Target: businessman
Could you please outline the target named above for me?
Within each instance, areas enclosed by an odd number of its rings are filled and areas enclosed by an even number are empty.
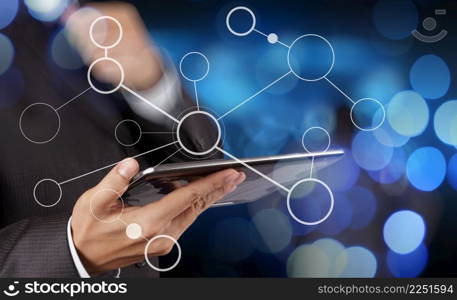
[[[145,132],[172,131],[172,123],[151,108],[120,92],[110,95],[102,95],[90,90],[60,111],[61,131],[52,141],[42,144],[32,143],[25,138],[17,126],[19,117],[26,107],[35,102],[44,102],[56,108],[89,87],[85,76],[88,69],[75,72],[63,71],[49,63],[47,42],[55,27],[35,21],[26,12],[20,12],[12,24],[2,31],[13,41],[16,52],[14,64],[24,78],[25,88],[19,101],[0,109],[0,119],[2,123],[0,157],[0,277],[85,277],[102,276],[139,277],[158,277],[157,273],[144,263],[146,240],[142,238],[132,239],[126,235],[126,224],[135,223],[140,225],[142,235],[148,239],[161,234],[178,239],[182,234],[208,206],[234,190],[245,178],[244,173],[229,169],[213,174],[174,191],[156,202],[140,208],[123,205],[119,198],[126,189],[132,177],[142,168],[159,163],[176,151],[174,147],[166,147],[135,159],[130,157],[172,142],[170,135],[143,135],[139,143],[132,147],[124,147],[116,141],[113,134],[116,124],[125,119],[135,120]],[[119,2],[104,2],[91,5],[92,9],[84,11],[75,6],[68,8],[60,20],[68,25],[69,38],[87,66],[104,54],[89,41],[89,26],[97,14],[115,17],[123,26],[124,35],[118,46],[110,51],[110,56],[121,63],[125,72],[125,84],[175,117],[194,107],[193,102],[181,91],[177,77],[172,68],[164,65],[160,56],[153,46],[136,9],[130,5]],[[60,181],[80,175],[119,161],[111,170],[95,172],[61,186],[62,198],[57,204],[47,207],[38,204],[32,193],[35,183],[44,178],[53,178]],[[200,120],[192,123],[183,134],[186,141],[196,149],[205,149],[216,134],[209,129],[212,125]],[[147,248],[151,263],[158,265],[157,257],[169,253],[174,244],[168,239],[158,239]],[[50,119],[42,112],[35,112],[23,121],[22,127],[40,133]],[[116,73],[106,65],[100,64],[94,70],[93,75],[100,83],[116,84]],[[51,199],[55,198],[55,186],[43,186],[40,195]],[[105,32],[107,41],[116,35],[116,27],[108,26]],[[182,161],[187,157],[178,153],[170,158],[168,162]],[[103,222],[100,220],[112,220],[120,216],[123,222]]]

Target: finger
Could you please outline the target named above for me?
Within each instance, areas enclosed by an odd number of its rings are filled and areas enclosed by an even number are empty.
[[[131,158],[127,158],[116,165],[95,187],[90,190],[90,194],[91,204],[93,208],[104,208],[108,205],[106,204],[115,203],[114,200],[117,200],[124,192],[128,186],[131,179],[139,170],[139,166],[136,160]]]
[[[232,169],[221,171],[191,183],[184,187],[176,190],[155,203],[154,209],[162,215],[160,217],[166,220],[171,220],[189,208],[191,208],[195,215],[195,217],[209,206],[220,199],[224,196],[234,191],[237,185],[241,183],[245,177],[244,173],[240,173]]]

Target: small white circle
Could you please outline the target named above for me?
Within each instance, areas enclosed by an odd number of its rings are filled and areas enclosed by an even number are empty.
[[[34,187],[33,191],[33,195],[36,202],[41,206],[47,208],[52,207],[58,204],[60,201],[62,197],[62,190],[60,184],[56,181],[52,179],[47,178],[39,181],[38,181]],[[59,195],[57,199],[54,203],[50,204],[44,204],[38,200],[36,193],[38,186],[45,182],[50,182],[56,185],[58,185],[57,186],[59,190]]]
[[[305,151],[309,153],[312,153],[312,151],[309,151],[305,144],[305,138],[308,133],[312,130],[319,130],[323,131],[326,135],[328,139],[328,141],[326,147],[321,151],[319,152],[326,152],[330,147],[331,143],[331,139],[330,135],[327,130],[321,127],[317,126],[309,128],[308,128],[304,133],[302,137],[302,145]]]
[[[116,19],[110,16],[101,16],[97,18],[92,22],[92,23],[89,30],[89,35],[92,42],[96,47],[103,49],[109,49],[113,48],[118,45],[121,40],[123,36],[123,30],[121,25],[119,21]],[[119,30],[119,36],[117,40],[112,45],[106,46],[101,45],[95,41],[94,37],[93,36],[93,30],[96,23],[100,21],[105,19],[113,21],[118,26]]]
[[[334,66],[335,60],[335,53],[333,47],[329,41],[325,38],[319,35],[315,34],[306,34],[297,38],[290,46],[288,50],[287,57],[287,61],[289,68],[294,75],[300,79],[306,81],[311,82],[318,81],[326,77],[332,70]],[[331,64],[329,68],[325,74],[317,78],[306,78],[302,77],[297,73],[294,71],[291,64],[290,55],[294,45],[300,40],[308,37],[316,37],[322,39],[330,48],[332,55],[332,60]]]
[[[278,38],[277,34],[273,33],[270,33],[267,38],[268,42],[272,44],[273,44],[277,43],[279,39]]]
[[[204,111],[193,111],[187,114],[179,121],[177,129],[177,139],[180,146],[187,152],[194,155],[199,156],[205,155],[210,153],[214,150],[215,150],[219,143],[221,138],[221,128],[219,123],[215,117],[209,113]],[[187,148],[183,143],[180,135],[180,131],[182,124],[184,120],[191,116],[198,114],[205,115],[207,116],[213,120],[216,124],[218,132],[216,141],[214,145],[210,148],[208,150],[200,152],[193,151]]]
[[[287,196],[287,208],[290,214],[294,220],[304,225],[317,225],[321,223],[327,219],[331,214],[333,210],[334,204],[334,197],[332,192],[328,185],[322,181],[318,179],[312,178],[307,178],[302,180],[301,180],[294,184],[290,190]],[[305,182],[313,182],[319,184],[320,184],[328,191],[330,198],[330,206],[328,211],[324,217],[319,220],[311,222],[305,221],[298,218],[293,212],[291,208],[290,201],[291,195],[296,187]]]
[[[168,235],[158,235],[150,239],[146,245],[144,252],[145,258],[145,260],[150,267],[156,271],[161,272],[165,272],[169,271],[173,269],[179,264],[181,257],[181,248],[177,240],[172,237]],[[150,262],[148,254],[148,249],[151,243],[160,238],[166,238],[172,241],[176,245],[178,252],[178,257],[175,263],[171,266],[167,268],[160,268],[155,266]]]
[[[58,134],[60,130],[61,125],[61,121],[60,116],[58,112],[55,108],[50,105],[46,103],[38,102],[39,103],[34,103],[26,107],[22,112],[20,116],[19,123],[20,131],[24,138],[33,143],[38,144],[44,144],[49,142],[53,140]],[[38,105],[42,105],[48,107],[55,112],[58,122],[58,127],[54,134],[49,138],[47,140],[39,141],[34,140],[26,135],[23,129],[22,124],[24,114],[31,108]]]
[[[208,75],[210,68],[210,64],[208,59],[205,55],[200,52],[189,52],[181,58],[179,65],[180,72],[185,79],[192,82],[197,82],[202,80]],[[201,56],[204,60],[207,66],[205,73],[200,77],[195,79],[191,79],[190,77],[185,75],[183,71],[182,65],[185,59],[189,57],[191,55],[196,55]]]
[[[107,57],[103,57],[94,61],[90,66],[87,73],[87,77],[90,87],[96,91],[101,94],[110,94],[116,92],[122,85],[124,81],[125,77],[123,68],[121,64],[117,61],[111,58]],[[119,84],[112,89],[111,90],[105,91],[98,89],[93,83],[90,75],[93,68],[93,67],[98,63],[102,61],[110,61],[116,64],[116,65],[120,70],[121,74],[121,78]]]
[[[256,18],[254,14],[251,9],[248,8],[243,6],[239,6],[230,10],[226,18],[226,25],[229,31],[233,34],[237,36],[245,36],[249,34],[255,29],[256,23]],[[230,24],[230,18],[235,11],[245,11],[249,13],[252,18],[252,24],[250,28],[246,31],[241,33],[234,30],[232,28]]]
[[[124,202],[120,194],[114,190],[112,189],[106,188],[98,191],[90,198],[90,204],[89,208],[92,215],[100,222],[108,224],[113,223],[119,220],[122,215],[124,208]],[[98,217],[95,213],[93,207],[93,201],[96,196],[103,192],[107,192],[114,193],[117,197],[118,200],[121,201],[121,205],[122,205],[121,209],[119,213],[116,217],[111,220],[108,221]]]
[[[130,119],[126,119],[121,121],[116,125],[115,130],[115,137],[117,142],[123,146],[128,147],[134,146],[135,145],[141,140],[142,134],[142,129],[140,125],[135,121]],[[118,137],[117,133],[119,126],[126,122],[132,122],[139,130],[139,135],[137,139],[133,142],[128,144],[126,143],[121,142],[119,138]]]
[[[128,224],[126,228],[126,233],[127,237],[133,240],[140,238],[142,234],[142,229],[140,225],[136,223],[130,223],[132,224]]]
[[[350,111],[350,118],[355,127],[363,131],[372,131],[378,129],[384,123],[386,116],[386,112],[384,107],[381,102],[375,99],[371,98],[363,98],[353,103],[353,104]],[[380,123],[375,126],[371,128],[362,128],[361,126],[357,125],[355,121],[353,116],[354,110],[358,104],[359,104],[366,101],[372,101],[379,105],[381,107],[382,111],[382,117]]]

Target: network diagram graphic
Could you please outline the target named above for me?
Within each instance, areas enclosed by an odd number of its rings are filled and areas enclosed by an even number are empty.
[[[106,95],[114,93],[120,89],[153,108],[172,121],[174,125],[173,132],[175,141],[136,155],[131,158],[137,158],[168,147],[174,146],[179,148],[155,166],[156,167],[165,162],[180,151],[195,158],[205,158],[208,154],[219,152],[240,164],[277,187],[287,193],[287,208],[290,215],[295,221],[304,225],[317,225],[325,221],[332,213],[334,206],[334,196],[330,187],[323,181],[313,176],[314,160],[315,156],[328,152],[331,145],[331,137],[326,129],[318,126],[308,128],[303,134],[301,142],[304,150],[310,154],[311,163],[309,177],[298,181],[289,188],[280,183],[241,160],[221,147],[222,137],[222,121],[239,108],[288,76],[294,76],[303,82],[313,82],[323,80],[327,82],[347,99],[351,105],[350,118],[356,128],[363,131],[373,131],[380,127],[385,120],[385,110],[381,102],[373,98],[363,98],[355,100],[349,96],[328,78],[335,64],[335,53],[332,45],[327,39],[317,34],[305,34],[298,37],[289,45],[280,40],[276,33],[266,34],[258,29],[254,12],[247,7],[238,6],[231,9],[226,16],[226,26],[229,32],[238,37],[244,37],[253,33],[264,36],[271,45],[279,45],[288,49],[287,58],[288,72],[282,75],[238,104],[221,115],[214,113],[199,104],[198,85],[208,74],[210,70],[210,61],[202,52],[189,52],[182,57],[179,64],[179,71],[183,78],[193,84],[196,106],[193,111],[183,113],[177,118],[167,112],[124,84],[125,75],[122,65],[117,61],[109,56],[109,50],[117,46],[124,36],[122,26],[118,20],[110,16],[100,16],[92,22],[89,31],[90,40],[97,47],[104,50],[104,55],[92,62],[87,71],[88,88],[58,107],[54,107],[44,102],[33,103],[25,108],[22,112],[19,119],[19,128],[25,139],[36,144],[43,144],[51,142],[59,133],[61,125],[60,110],[71,103],[90,90]],[[153,269],[160,272],[170,271],[178,265],[181,258],[181,248],[178,242],[174,237],[167,235],[158,235],[148,239],[143,235],[141,226],[136,223],[127,224],[122,218],[123,207],[117,217],[110,220],[105,220],[96,215],[92,208],[92,204],[97,194],[90,199],[90,212],[99,221],[105,223],[121,222],[125,227],[126,236],[131,239],[145,239],[147,243],[144,250],[145,261]],[[306,76],[291,63],[294,46],[308,39],[318,40],[331,51],[331,63],[328,69],[319,76]],[[291,201],[294,192],[301,186],[309,183],[322,186],[328,194],[330,202],[328,210],[321,219],[313,221],[301,219],[294,212],[291,205]],[[182,135],[184,121],[195,116],[203,116],[215,123],[217,131],[217,137],[212,146],[200,151],[192,150],[183,142]],[[69,179],[59,180],[51,178],[45,178],[38,181],[33,188],[33,197],[37,204],[47,208],[56,206],[62,198],[62,186],[78,179],[112,167],[120,162],[115,162]],[[38,105],[55,113],[58,126],[48,138],[38,139],[28,135],[23,126],[23,121],[29,111]],[[161,238],[169,239],[175,244],[178,251],[178,257],[174,264],[166,268],[155,266],[149,261],[148,250],[152,242]],[[97,87],[92,80],[91,75],[94,67],[101,62],[111,62],[119,69],[120,75],[119,83],[106,90]],[[125,119],[118,123],[114,131],[115,138],[119,144],[126,147],[135,145],[141,137],[141,127],[136,121]],[[118,27],[119,35],[116,41],[110,45],[101,45],[94,39],[94,29],[96,24],[101,21],[112,21]],[[381,118],[369,128],[357,123],[354,114],[361,104],[367,102],[380,106],[377,112],[381,112]],[[140,133],[140,137],[132,143],[121,142],[117,134],[119,126],[126,122],[134,122]],[[327,139],[326,145],[319,153],[310,151],[306,144],[307,136],[313,131],[320,131]],[[58,191],[56,199],[50,204],[44,203],[38,195],[37,190],[44,183],[55,185]],[[234,30],[231,24],[231,18],[238,13],[248,14],[252,22],[248,30],[242,32]],[[184,64],[191,57],[200,59],[206,66],[205,71],[199,77],[185,71]],[[120,191],[109,190],[118,197],[124,208],[124,203]]]

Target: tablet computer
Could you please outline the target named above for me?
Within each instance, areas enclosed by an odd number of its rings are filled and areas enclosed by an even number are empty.
[[[232,168],[246,173],[246,179],[234,192],[217,202],[212,206],[221,206],[239,204],[255,201],[275,192],[280,188],[251,169],[252,168],[262,173],[283,186],[290,187],[299,180],[310,177],[311,167],[314,172],[329,166],[341,158],[344,153],[341,149],[317,153],[301,153],[241,159],[237,160],[221,159],[165,164],[160,165],[154,168],[149,168],[140,172],[133,178],[129,187],[123,197],[124,201],[130,205],[144,205],[157,200],[176,189],[185,185],[190,182],[223,169]]]

